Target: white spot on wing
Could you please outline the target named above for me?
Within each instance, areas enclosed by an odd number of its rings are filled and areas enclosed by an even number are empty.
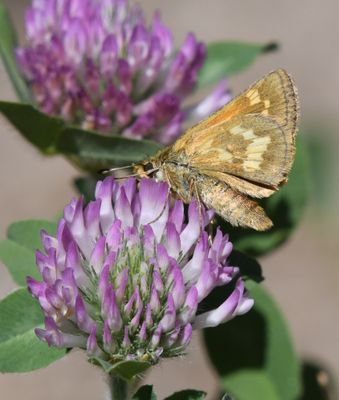
[[[245,170],[249,171],[252,170],[256,170],[260,168],[261,160],[245,160],[243,164]]]
[[[256,136],[254,133],[253,129],[248,129],[244,128],[239,125],[234,127],[233,126],[230,130],[230,133],[233,135],[242,135],[245,140],[248,140],[256,138]]]
[[[232,160],[233,159],[233,155],[229,152],[226,150],[214,149],[219,151],[219,157],[218,155],[219,160],[228,161]]]
[[[229,161],[233,159],[233,157],[232,153],[231,153],[226,150],[225,150],[218,148],[210,148],[206,153],[212,152],[216,152],[218,153],[217,158],[218,156],[218,160],[223,161]]]
[[[199,153],[201,155],[208,154],[212,152],[216,152],[218,154],[217,156],[219,160],[224,161],[229,161],[233,159],[233,154],[225,149],[218,148],[214,147],[211,146],[213,142],[213,140],[210,140],[205,143],[204,149],[201,149]]]
[[[247,96],[250,102],[250,105],[254,105],[260,103],[261,101],[261,99],[259,93],[257,89],[250,89],[246,95],[246,98]]]
[[[249,130],[243,132],[242,134],[244,138],[244,139],[248,140],[250,139],[254,139],[256,138],[256,134],[255,136],[253,129],[249,129]]]
[[[247,151],[252,150],[250,149],[258,147],[261,146],[265,146],[267,149],[267,145],[271,142],[271,138],[268,136],[258,137],[254,135],[254,139],[247,147]]]
[[[264,99],[264,106],[265,108],[269,108],[270,106],[270,100],[266,99],[265,101]]]
[[[261,101],[260,97],[254,97],[256,98],[251,98],[250,101],[250,105],[254,105],[260,103]]]
[[[254,135],[255,137],[251,143],[247,146],[246,151],[246,160],[244,160],[243,166],[245,170],[256,170],[260,168],[261,163],[263,160],[263,156],[266,151],[268,146],[272,139],[268,136],[258,137]]]
[[[233,135],[242,134],[244,132],[244,128],[243,128],[239,125],[234,127],[233,126],[230,130],[230,133]]]

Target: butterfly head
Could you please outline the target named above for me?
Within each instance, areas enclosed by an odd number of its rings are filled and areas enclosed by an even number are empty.
[[[138,164],[135,164],[133,167],[134,172],[137,176],[147,178],[157,178],[157,176],[159,172],[159,167],[160,167],[154,158],[150,158],[145,160]]]
[[[162,180],[162,174],[160,171],[160,165],[158,165],[157,160],[153,158],[150,158],[145,160],[140,163],[121,167],[115,167],[108,169],[104,169],[97,172],[103,174],[111,174],[115,176],[115,179],[124,179],[131,176],[141,178],[154,178],[157,180]],[[120,176],[114,175],[119,171]],[[133,173],[130,173],[132,169]]]

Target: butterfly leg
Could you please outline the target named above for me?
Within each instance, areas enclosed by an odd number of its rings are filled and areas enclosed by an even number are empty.
[[[192,179],[190,183],[190,184],[192,188],[192,192],[197,201],[198,207],[199,219],[201,232],[203,230],[206,224],[206,222],[203,217],[203,212],[202,212],[204,205],[203,200],[202,202],[201,196],[198,189],[198,185],[195,180]],[[215,216],[213,216],[207,227],[208,233],[208,239],[211,246],[212,244],[212,240],[215,228],[217,221]]]
[[[202,210],[203,208],[203,204],[199,192],[197,183],[195,179],[190,179],[189,183],[190,191],[196,200],[197,202],[199,219],[200,227],[201,231],[202,231],[205,225],[205,222],[203,218],[203,214]]]
[[[214,215],[211,220],[207,227],[208,233],[208,239],[210,246],[212,245],[213,241],[213,240],[217,226],[217,221],[218,223],[216,216]]]

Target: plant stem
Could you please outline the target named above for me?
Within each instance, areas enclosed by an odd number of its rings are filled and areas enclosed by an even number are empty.
[[[110,375],[108,376],[110,389],[111,399],[114,400],[127,400],[129,395],[128,384],[126,381],[114,375]]]

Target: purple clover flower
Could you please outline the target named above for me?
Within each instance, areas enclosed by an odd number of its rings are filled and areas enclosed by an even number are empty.
[[[206,54],[205,45],[197,40],[193,33],[189,33],[180,49],[174,52],[172,33],[161,21],[159,13],[155,13],[150,27],[148,27],[141,9],[136,5],[129,5],[127,0],[33,0],[32,5],[26,12],[26,29],[27,43],[26,47],[17,49],[16,54],[19,65],[31,89],[33,100],[42,111],[49,114],[60,116],[70,123],[78,124],[84,128],[116,133],[135,138],[150,137],[164,144],[172,143],[176,137],[182,133],[184,123],[192,124],[212,113],[230,99],[225,80],[221,82],[207,99],[192,107],[184,107],[183,102],[192,92],[196,86],[198,73],[204,62]]]
[[[174,202],[169,199],[167,183],[158,183],[149,179],[142,179],[139,186],[134,178],[130,178],[121,185],[109,177],[97,183],[96,200],[83,207],[83,199],[74,199],[64,208],[64,217],[60,220],[56,238],[42,231],[42,238],[45,254],[37,250],[36,259],[42,279],[41,283],[28,277],[28,287],[32,295],[38,300],[45,315],[45,329],[36,329],[37,336],[52,346],[85,349],[89,357],[99,357],[106,361],[115,362],[123,360],[145,360],[156,363],[160,357],[170,357],[182,354],[190,341],[194,329],[216,326],[246,312],[252,307],[253,301],[247,296],[242,279],[237,277],[238,268],[227,264],[227,260],[232,250],[232,243],[218,230],[212,242],[201,226],[201,217],[206,225],[212,216],[211,212],[202,211],[200,218],[198,207],[195,200],[189,205],[187,223],[185,219],[183,203],[178,200]],[[198,313],[199,304],[215,287],[227,284],[236,280],[233,292],[214,310]]]

